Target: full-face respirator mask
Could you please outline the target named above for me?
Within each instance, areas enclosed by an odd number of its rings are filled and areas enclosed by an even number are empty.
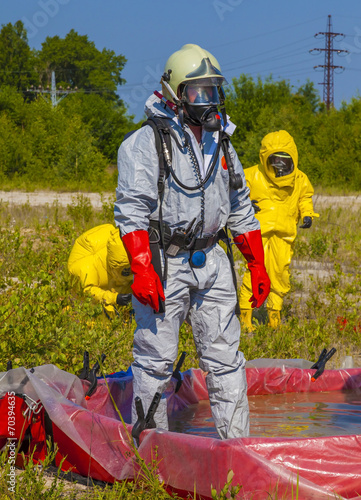
[[[282,152],[277,152],[270,155],[267,160],[269,166],[273,167],[275,174],[275,178],[283,177],[292,173],[294,169],[294,165],[292,157],[288,153]]]
[[[192,125],[201,126],[208,132],[212,132],[221,130],[222,124],[221,116],[217,108],[221,105],[219,91],[219,83],[218,79],[206,79],[188,83],[180,86],[180,91],[181,95],[180,99],[184,106],[186,112],[184,115],[184,121]]]

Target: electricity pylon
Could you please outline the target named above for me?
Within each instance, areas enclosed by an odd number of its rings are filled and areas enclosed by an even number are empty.
[[[341,73],[345,68],[341,66],[333,64],[333,55],[335,51],[337,54],[349,52],[347,50],[335,49],[333,47],[333,41],[338,37],[342,37],[338,41],[342,40],[346,36],[342,33],[338,33],[332,32],[332,26],[331,15],[328,15],[327,30],[326,32],[319,32],[314,35],[317,38],[325,36],[325,48],[315,48],[308,51],[311,53],[318,53],[325,52],[325,61],[323,65],[318,65],[314,66],[314,69],[323,68],[324,72],[324,81],[319,85],[323,85],[323,100],[328,111],[334,104],[334,71],[339,69]]]

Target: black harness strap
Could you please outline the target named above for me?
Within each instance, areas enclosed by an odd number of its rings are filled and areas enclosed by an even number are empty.
[[[156,149],[159,157],[159,167],[158,190],[159,198],[160,202],[159,207],[159,238],[156,232],[150,228],[150,247],[152,255],[152,264],[161,281],[164,282],[166,279],[168,266],[166,254],[164,252],[164,272],[162,272],[161,253],[161,247],[165,248],[165,241],[164,228],[162,218],[162,206],[165,184],[165,180],[169,175],[172,158],[172,147],[170,134],[166,119],[162,119],[158,117],[150,117],[141,126],[150,125],[154,132]],[[160,299],[159,304],[159,313],[165,313],[165,307],[164,303]]]
[[[160,198],[163,196],[164,192],[165,179],[168,177],[170,172],[168,162],[171,163],[172,159],[172,149],[170,133],[168,125],[166,123],[167,119],[163,119],[158,117],[150,117],[142,125],[142,127],[147,125],[151,126],[154,132],[156,149],[159,159],[159,168],[158,191]],[[167,152],[164,151],[166,147]]]
[[[149,229],[149,244],[152,256],[151,262],[155,271],[159,277],[162,282],[163,280],[162,265],[161,261],[160,240],[160,232],[150,226]],[[159,313],[165,312],[165,307],[163,301],[159,300]]]
[[[241,314],[239,302],[239,297],[238,290],[237,279],[234,260],[232,247],[230,242],[230,238],[228,236],[228,231],[227,224],[223,229],[219,231],[219,239],[220,239],[226,244],[227,252],[227,256],[230,262],[231,266],[232,276],[237,298],[235,310],[235,313],[238,317]]]
[[[233,162],[231,156],[229,152],[230,136],[225,132],[223,130],[220,134],[220,140],[223,152],[226,162],[228,170],[229,176],[229,182],[231,189],[236,190],[242,188],[243,184],[243,180],[241,174],[235,173],[234,168]]]

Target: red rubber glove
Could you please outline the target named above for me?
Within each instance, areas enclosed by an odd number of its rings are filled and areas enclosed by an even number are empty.
[[[270,291],[270,280],[264,265],[264,252],[260,230],[256,230],[245,233],[234,238],[234,241],[248,263],[248,267],[251,273],[251,281],[253,294],[249,301],[252,302],[252,308],[259,307],[264,303]]]
[[[131,287],[134,295],[143,305],[150,305],[157,313],[159,310],[159,297],[163,302],[165,299],[163,288],[160,280],[151,263],[152,257],[149,244],[149,236],[147,231],[143,230],[138,230],[122,236],[122,241],[127,252],[131,266],[131,270],[134,275],[134,281]]]

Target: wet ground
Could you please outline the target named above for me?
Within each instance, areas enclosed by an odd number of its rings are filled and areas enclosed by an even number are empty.
[[[261,396],[249,396],[250,416],[250,436],[255,437],[296,437],[300,438],[339,435],[361,434],[361,391],[357,392],[290,393]],[[213,423],[209,401],[202,401],[179,412],[170,419],[170,430],[204,437],[219,438]]]

